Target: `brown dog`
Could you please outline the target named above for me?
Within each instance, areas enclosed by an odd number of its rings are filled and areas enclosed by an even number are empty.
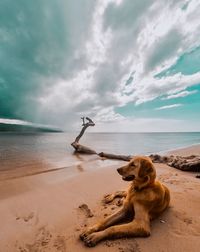
[[[170,199],[170,194],[168,188],[160,183],[161,182],[155,180],[156,176],[156,171],[152,162],[148,157],[138,156],[131,160],[128,164],[118,169],[117,170],[122,177],[123,180],[128,181],[132,181],[126,193],[124,192],[118,192],[110,196],[111,201],[116,195],[121,197],[125,196],[122,209],[93,226],[88,229],[79,236],[84,241],[85,245],[91,247],[96,245],[100,241],[107,238],[132,237],[146,237],[150,235],[150,221],[159,215],[168,207]],[[127,219],[131,219],[131,221],[127,223],[119,225],[113,225]]]

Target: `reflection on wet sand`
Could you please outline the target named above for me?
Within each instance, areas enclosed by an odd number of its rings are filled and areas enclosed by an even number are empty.
[[[84,170],[83,166],[79,164],[79,165],[76,166],[77,170],[81,172],[85,171]]]

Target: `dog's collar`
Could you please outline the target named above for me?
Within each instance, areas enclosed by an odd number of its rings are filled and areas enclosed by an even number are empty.
[[[137,186],[133,186],[134,191],[137,192],[138,192],[154,184],[155,181],[151,181],[147,186],[141,188],[141,189]]]

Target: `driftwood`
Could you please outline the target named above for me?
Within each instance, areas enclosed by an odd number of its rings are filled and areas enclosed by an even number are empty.
[[[194,155],[186,156],[186,157],[170,155],[171,156],[162,156],[157,154],[155,155],[150,155],[150,159],[151,158],[153,162],[158,163],[164,163],[170,166],[178,169],[183,171],[187,171],[200,172],[200,156]]]
[[[110,159],[115,159],[120,160],[129,161],[134,157],[132,156],[120,155],[112,154],[101,152],[98,154],[101,158],[102,157]]]
[[[156,154],[148,156],[152,159],[153,163],[163,163],[167,164],[167,165],[178,169],[183,171],[187,171],[200,172],[200,156],[196,155],[191,155],[186,157],[170,155],[168,156],[163,156]],[[90,118],[86,117],[87,123],[85,123],[85,117],[81,118],[83,121],[81,132],[79,134],[71,145],[74,147],[76,153],[95,154],[103,158],[114,159],[126,161],[130,161],[133,157],[134,156],[126,155],[119,155],[102,152],[98,153],[94,150],[86,146],[84,146],[80,144],[79,143],[80,138],[82,137],[86,129],[90,126],[95,126],[95,124]],[[200,174],[195,177],[200,178]]]
[[[71,145],[75,148],[75,152],[81,153],[84,154],[97,154],[96,151],[88,147],[75,142],[74,141]]]
[[[81,118],[83,122],[82,125],[83,126],[79,134],[76,138],[74,142],[70,144],[74,147],[75,151],[75,152],[89,154],[96,154],[96,151],[86,146],[79,144],[79,141],[80,139],[83,135],[86,129],[90,126],[95,126],[95,123],[88,117],[84,118],[84,117]],[[89,122],[85,123],[85,118],[87,121]]]
[[[70,144],[74,147],[75,151],[75,153],[90,154],[96,154],[100,156],[101,157],[111,159],[115,159],[127,161],[130,161],[132,157],[131,156],[119,155],[106,153],[102,152],[98,153],[94,150],[86,146],[80,144],[79,141],[81,137],[82,137],[86,130],[89,126],[95,126],[95,123],[88,117],[84,118],[84,117],[81,118],[83,122],[82,125],[83,126],[78,136],[76,137],[74,142]],[[85,119],[89,122],[85,123]]]

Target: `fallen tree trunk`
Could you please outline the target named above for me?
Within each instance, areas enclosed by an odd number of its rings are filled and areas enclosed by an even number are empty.
[[[101,158],[102,157],[110,159],[115,159],[120,160],[129,161],[134,157],[132,156],[120,155],[112,154],[101,152],[98,154]]]
[[[87,154],[97,154],[96,151],[88,147],[75,142],[74,141],[71,145],[75,148],[75,152],[81,153],[84,154],[82,153]]]

